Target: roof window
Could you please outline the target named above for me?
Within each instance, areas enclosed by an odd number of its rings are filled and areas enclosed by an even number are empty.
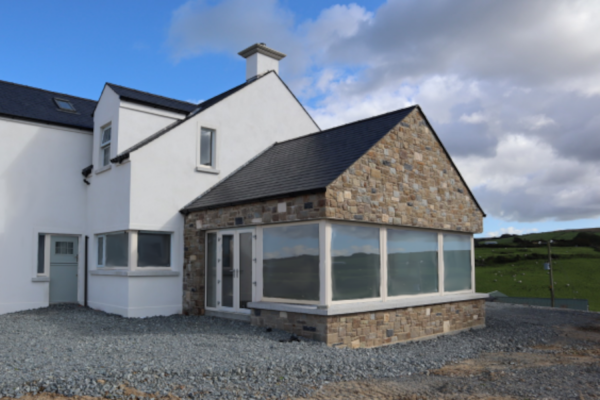
[[[59,109],[59,110],[69,112],[76,112],[76,110],[74,106],[67,100],[58,98],[54,98],[54,100]]]

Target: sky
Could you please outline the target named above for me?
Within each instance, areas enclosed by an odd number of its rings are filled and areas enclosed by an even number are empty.
[[[280,64],[280,75],[323,129],[419,103],[486,213],[483,236],[600,226],[600,39],[600,1],[553,1],[411,0],[365,1],[295,0],[87,1],[55,1],[2,2],[0,16],[0,79],[97,100],[106,81],[182,100],[200,102],[245,81],[245,61],[236,53],[258,41],[288,55]]]

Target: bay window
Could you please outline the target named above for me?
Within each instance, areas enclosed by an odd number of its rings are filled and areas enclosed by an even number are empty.
[[[129,268],[131,269],[153,267],[171,267],[171,234],[163,232],[135,231],[122,231],[103,234],[96,237],[96,253],[97,267],[102,268],[106,267],[113,268]]]

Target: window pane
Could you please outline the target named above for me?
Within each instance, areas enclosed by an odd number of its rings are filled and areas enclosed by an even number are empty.
[[[170,267],[170,244],[171,234],[158,233],[140,232],[138,234],[138,267],[147,267],[151,266],[156,267]]]
[[[109,164],[110,162],[110,146],[108,146],[102,149],[102,166],[105,166]]]
[[[37,273],[39,274],[43,274],[44,272],[45,246],[45,235],[41,234],[39,235],[38,236],[38,260]]]
[[[319,224],[304,225],[287,226],[272,228],[264,228],[263,233],[263,278],[264,284],[263,293],[265,297],[301,300],[319,300]]]
[[[438,235],[434,232],[411,231],[405,230],[387,229],[388,276],[388,296],[395,296],[438,292]]]
[[[332,240],[331,244],[332,266],[332,286],[333,300],[342,300],[372,298],[380,297],[380,251],[379,228],[332,224]]]
[[[233,263],[234,243],[234,239],[233,235],[222,235],[222,281],[221,288],[222,306],[227,307],[233,307],[234,287],[234,267]]]
[[[209,233],[207,236],[207,286],[206,284],[207,292],[207,307],[216,307],[217,291],[216,289],[217,285],[216,281],[217,279],[217,240],[216,233]]]
[[[111,128],[108,128],[103,131],[103,132],[101,144],[105,144],[110,142],[111,140]]]
[[[200,157],[200,161],[201,165],[212,166],[212,155],[213,139],[213,135],[214,131],[208,130],[203,128],[201,130]]]
[[[116,266],[120,267],[124,267],[128,266],[128,236],[127,231],[123,233],[106,235],[106,266],[111,267]]]
[[[75,111],[74,107],[67,101],[56,99],[56,101],[59,107],[60,108],[64,110],[73,111]]]
[[[249,231],[244,233],[240,233],[239,238],[240,242],[239,247],[240,247],[239,256],[239,289],[240,293],[239,306],[241,308],[247,308],[247,304],[252,301],[252,262],[253,264],[252,255],[253,240],[252,238],[253,234]]]
[[[444,234],[444,261],[445,279],[444,284],[445,291],[455,291],[471,289],[471,236],[450,234]]]
[[[99,237],[98,240],[98,259],[97,264],[100,265],[104,265],[104,237]]]

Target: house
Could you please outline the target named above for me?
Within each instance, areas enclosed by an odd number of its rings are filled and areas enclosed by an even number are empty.
[[[239,53],[246,59],[246,80],[239,86],[197,105],[107,83],[98,102],[0,81],[0,255],[0,313],[43,307],[51,303],[74,302],[127,317],[143,317],[181,313],[210,315],[247,320],[254,324],[281,328],[337,346],[366,347],[484,325],[484,295],[474,292],[473,233],[482,232],[483,212],[420,108],[415,106],[323,131],[319,128],[278,75],[278,63],[285,55],[258,43]]]

